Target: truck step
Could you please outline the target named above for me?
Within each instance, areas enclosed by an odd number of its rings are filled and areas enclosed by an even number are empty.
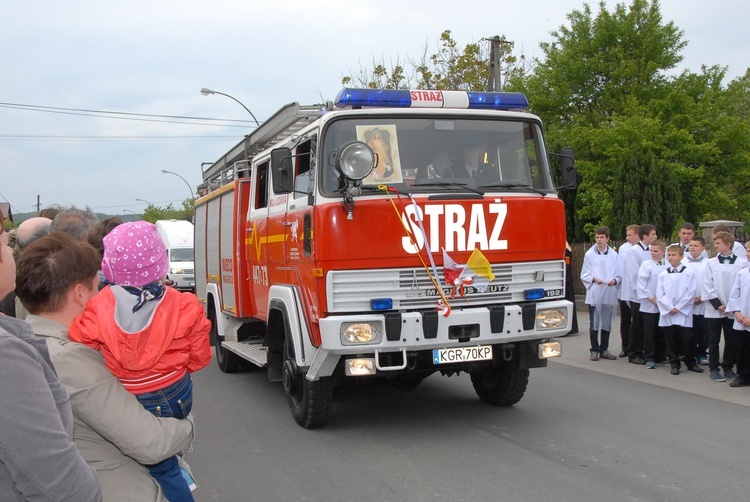
[[[265,367],[267,363],[267,348],[261,345],[261,343],[223,341],[221,346],[260,367]]]

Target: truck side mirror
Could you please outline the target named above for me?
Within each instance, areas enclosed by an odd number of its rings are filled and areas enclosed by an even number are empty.
[[[560,154],[562,175],[563,184],[563,188],[570,189],[575,189],[577,184],[574,151],[572,147],[563,147]]]
[[[275,194],[283,194],[290,193],[294,190],[294,186],[291,149],[287,148],[277,148],[271,151],[271,166],[273,190]]]

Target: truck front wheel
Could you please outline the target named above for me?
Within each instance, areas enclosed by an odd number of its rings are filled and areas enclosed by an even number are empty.
[[[519,369],[517,361],[499,363],[484,371],[471,373],[471,380],[476,393],[482,401],[495,406],[511,406],[519,402],[525,393],[529,377],[529,369]]]
[[[329,418],[332,400],[332,385],[330,377],[320,378],[316,381],[311,381],[307,379],[304,372],[298,368],[293,358],[287,357],[284,362],[282,370],[282,380],[292,414],[296,422],[304,428],[309,429],[320,427],[326,424]]]

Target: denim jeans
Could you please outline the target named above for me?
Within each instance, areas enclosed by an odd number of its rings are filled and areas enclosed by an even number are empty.
[[[189,372],[184,377],[175,383],[157,391],[136,395],[137,400],[150,412],[157,417],[170,417],[180,419],[184,418],[190,413],[192,406],[192,382]],[[180,464],[176,455],[157,464],[149,466],[149,474],[161,485],[165,498],[170,502],[193,502],[194,498],[181,472]]]

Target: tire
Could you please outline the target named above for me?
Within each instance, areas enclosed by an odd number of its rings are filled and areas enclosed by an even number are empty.
[[[216,355],[216,360],[218,365],[222,372],[227,373],[235,373],[239,371],[242,365],[242,358],[241,358],[232,352],[221,346],[221,342],[222,340],[218,333],[218,328],[216,319],[216,315],[212,307],[210,307],[208,317],[211,323],[210,340],[213,342]]]
[[[296,366],[294,358],[287,355],[287,350],[285,345],[285,359],[282,371],[282,379],[291,412],[296,422],[301,426],[307,429],[317,428],[326,424],[329,419],[332,401],[332,382],[330,377],[321,378],[316,381],[309,381],[306,377],[305,373]]]
[[[529,369],[518,369],[516,362],[502,363],[491,368],[489,372],[471,373],[471,380],[475,391],[481,400],[493,406],[511,406],[519,402],[524,395],[528,384],[529,374]]]

